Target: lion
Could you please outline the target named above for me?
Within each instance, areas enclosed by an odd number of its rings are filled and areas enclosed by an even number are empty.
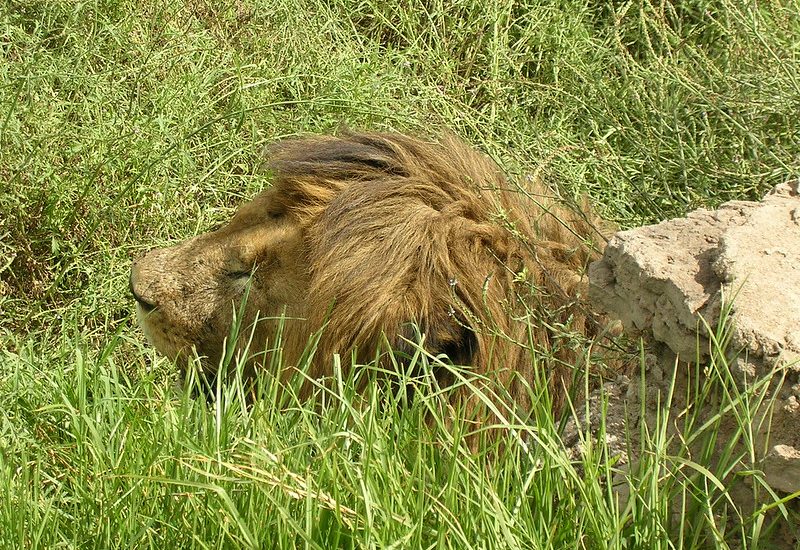
[[[375,360],[387,348],[411,354],[416,335],[427,353],[497,382],[520,408],[530,406],[530,386],[535,383],[535,355],[551,357],[553,395],[564,395],[580,352],[564,334],[580,334],[593,339],[602,333],[606,319],[592,313],[587,300],[587,267],[603,250],[609,228],[585,202],[580,208],[565,207],[542,182],[529,181],[523,186],[513,186],[493,160],[450,135],[435,141],[394,133],[347,132],[340,135],[299,138],[278,143],[268,151],[272,186],[239,208],[226,226],[167,248],[152,250],[134,260],[129,283],[145,335],[160,352],[184,365],[191,356],[199,356],[204,370],[222,380],[231,373],[219,372],[235,315],[250,336],[243,376],[252,378],[271,365],[270,354],[280,353],[283,372],[274,373],[287,380],[298,363],[305,360],[308,380],[323,379],[332,375],[332,355],[340,354],[343,370]],[[440,386],[455,385],[453,373],[437,359],[433,373]],[[316,337],[314,357],[307,358],[308,342]],[[467,388],[453,390],[452,399],[464,399]]]

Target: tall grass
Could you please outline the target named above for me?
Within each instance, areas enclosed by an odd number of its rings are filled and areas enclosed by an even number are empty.
[[[331,131],[343,125],[430,133],[449,128],[493,155],[512,175],[538,174],[558,186],[566,200],[587,192],[605,215],[625,227],[662,219],[733,198],[756,198],[800,168],[800,50],[800,5],[795,1],[745,3],[726,0],[667,2],[475,2],[339,0],[139,1],[3,0],[0,6],[0,492],[0,546],[25,548],[77,547],[624,548],[764,547],[774,517],[795,522],[790,505],[768,491],[755,467],[749,474],[754,506],[750,511],[728,500],[731,464],[752,462],[751,419],[758,393],[740,393],[727,381],[723,338],[706,377],[699,370],[693,400],[716,396],[720,422],[735,420],[740,443],[723,456],[681,454],[671,443],[666,411],[643,437],[636,465],[620,465],[600,438],[587,435],[579,457],[560,440],[562,423],[544,407],[532,412],[537,424],[516,426],[526,445],[513,439],[472,454],[463,441],[467,425],[438,429],[431,416],[448,426],[452,414],[431,394],[407,404],[401,395],[373,388],[361,397],[346,378],[303,403],[265,378],[262,389],[268,397],[246,407],[234,383],[211,405],[173,387],[173,367],[147,347],[134,325],[127,285],[130,258],[140,251],[209,229],[228,218],[234,206],[269,184],[261,165],[264,145],[297,133]],[[688,426],[698,441],[714,440],[717,420]],[[418,354],[419,370],[434,359]],[[573,403],[578,417],[587,404]]]

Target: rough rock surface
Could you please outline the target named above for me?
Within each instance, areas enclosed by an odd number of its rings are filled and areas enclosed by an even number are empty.
[[[732,348],[744,351],[752,368],[795,364],[800,370],[800,180],[779,185],[760,202],[735,201],[726,203],[715,211],[700,209],[683,218],[618,233],[611,240],[602,259],[590,267],[591,297],[600,307],[620,318],[628,331],[648,333],[656,340],[665,343],[684,360],[692,360],[709,349],[707,341],[701,340],[699,348],[697,335],[707,335],[706,325],[715,328],[725,304],[733,304],[730,314],[734,329]]]
[[[627,334],[640,334],[653,343],[643,368],[645,383],[639,373],[622,376],[597,391],[607,399],[606,440],[637,439],[638,425],[656,423],[670,386],[676,395],[668,416],[681,419],[691,405],[679,397],[697,385],[697,377],[709,376],[710,337],[724,319],[730,328],[730,341],[726,347],[735,378],[743,390],[754,391],[761,404],[749,424],[755,439],[753,447],[764,451],[755,459],[770,487],[785,494],[800,491],[800,180],[778,185],[760,202],[732,201],[715,210],[700,209],[682,218],[618,233],[608,244],[603,258],[590,267],[590,295],[596,306],[623,321]],[[727,444],[741,428],[736,418],[719,422],[719,445]],[[597,415],[593,410],[588,419],[567,430],[596,430]],[[669,428],[676,441],[684,441],[678,421]],[[700,413],[700,419],[709,419],[720,410],[709,402],[707,414]],[[628,456],[621,450],[620,464],[635,463],[637,456]],[[637,449],[636,440],[626,448]],[[757,380],[766,382],[754,387]]]

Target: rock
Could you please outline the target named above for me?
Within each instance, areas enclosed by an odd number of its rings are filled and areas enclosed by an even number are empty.
[[[776,445],[764,459],[762,463],[762,467],[766,478],[771,487],[789,494],[800,491],[800,451],[793,447],[786,445]]]
[[[606,388],[609,412],[615,408],[637,411],[642,404],[642,419],[631,416],[608,424],[611,436],[620,424],[629,427],[639,421],[651,425],[650,413],[666,393],[663,373],[669,373],[677,399],[692,385],[688,369],[671,367],[687,361],[707,364],[713,333],[723,319],[730,332],[726,347],[728,363],[743,391],[751,392],[747,402],[755,404],[747,427],[741,425],[743,418],[723,419],[718,426],[719,445],[736,439],[744,428],[753,436],[753,449],[769,450],[752,457],[763,471],[766,481],[776,490],[788,493],[800,492],[800,283],[800,180],[777,186],[759,202],[731,201],[714,210],[700,209],[681,218],[618,233],[608,243],[603,258],[589,267],[590,297],[595,305],[624,322],[626,333],[638,333],[658,343],[660,369],[648,368],[644,379],[633,377],[627,388]],[[688,403],[672,402],[670,416],[679,418]],[[711,402],[708,411],[698,411],[700,419],[708,419],[719,412]],[[754,386],[756,378],[768,383]]]
[[[681,218],[618,233],[611,239],[601,260],[590,266],[590,295],[596,304],[621,320],[629,332],[642,332],[665,344],[684,360],[702,359],[709,351],[708,327],[715,328],[726,307],[732,304],[729,314],[733,326],[732,349],[743,351],[748,360],[740,365],[744,373],[761,374],[777,365],[800,365],[800,179],[776,187],[760,202],[731,201],[714,211],[701,209]]]
[[[772,364],[797,364],[800,358],[800,198],[798,191],[799,180],[790,185],[785,184],[776,188],[760,203],[747,209],[746,223],[728,228],[723,234],[719,244],[719,254],[714,264],[715,273],[722,283],[722,291],[726,297],[733,298],[734,343]]]

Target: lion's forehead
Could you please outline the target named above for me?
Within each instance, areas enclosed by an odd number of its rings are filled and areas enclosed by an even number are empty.
[[[285,210],[285,200],[282,199],[278,189],[271,188],[259,193],[249,201],[239,206],[231,220],[229,225],[235,225],[244,227],[262,224],[269,220],[270,216]]]
[[[295,254],[302,239],[302,232],[300,227],[294,224],[287,223],[279,225],[256,224],[243,226],[234,226],[214,236],[212,246],[217,257],[223,262],[238,261],[248,264],[256,263],[274,255]]]

